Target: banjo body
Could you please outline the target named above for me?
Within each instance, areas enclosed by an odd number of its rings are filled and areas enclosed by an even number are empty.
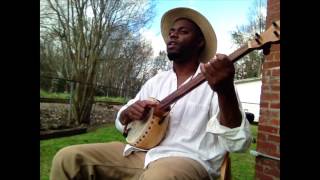
[[[146,120],[139,120],[133,121],[127,125],[129,130],[126,140],[129,144],[138,148],[145,149],[149,149],[158,145],[162,140],[165,136],[167,129],[169,121],[169,116],[167,115],[161,117],[154,115],[154,108],[151,108],[146,117]]]

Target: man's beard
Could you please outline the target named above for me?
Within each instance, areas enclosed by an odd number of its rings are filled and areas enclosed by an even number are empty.
[[[186,51],[180,50],[182,51],[176,52],[167,52],[168,59],[171,61],[178,63],[184,62],[187,58],[189,55],[190,54]]]
[[[173,53],[168,52],[168,54],[167,55],[169,60],[172,61],[173,61],[179,58],[180,54],[181,53],[175,53],[177,52]]]

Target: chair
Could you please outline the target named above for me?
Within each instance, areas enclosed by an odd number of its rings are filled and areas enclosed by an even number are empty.
[[[224,158],[220,171],[220,180],[231,180],[231,161],[229,156],[229,152],[227,152],[224,157]]]

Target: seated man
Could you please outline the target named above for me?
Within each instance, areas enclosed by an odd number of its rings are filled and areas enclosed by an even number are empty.
[[[219,172],[224,156],[227,152],[238,152],[246,150],[250,146],[251,140],[250,126],[239,103],[233,80],[235,71],[233,64],[226,55],[216,54],[216,36],[212,27],[205,17],[199,13],[189,8],[177,8],[167,11],[162,18],[161,25],[162,35],[167,45],[168,58],[173,62],[173,69],[156,75],[145,83],[137,95],[119,110],[115,126],[122,132],[125,125],[134,121],[144,119],[146,108],[157,107],[158,103],[146,99],[151,97],[161,100],[200,73],[204,75],[207,81],[203,83],[181,98],[172,105],[168,113],[169,122],[164,139],[156,146],[147,150],[119,142],[77,145],[64,148],[58,152],[54,158],[51,173],[51,180],[80,179],[146,179],[150,180],[189,179],[211,179],[219,177]]]

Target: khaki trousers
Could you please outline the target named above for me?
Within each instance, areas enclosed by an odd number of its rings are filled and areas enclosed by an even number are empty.
[[[123,156],[124,144],[120,142],[111,142],[109,143],[86,144],[69,146],[58,151],[53,160],[50,175],[50,180],[81,180],[85,179],[92,180],[98,180],[102,179],[107,180],[111,179],[114,180],[160,180],[178,180],[182,179],[187,180],[200,180],[209,179],[208,173],[206,171],[199,163],[192,159],[180,157],[174,157],[162,158],[149,164],[145,170],[144,167],[145,152],[136,152],[126,157]]]

